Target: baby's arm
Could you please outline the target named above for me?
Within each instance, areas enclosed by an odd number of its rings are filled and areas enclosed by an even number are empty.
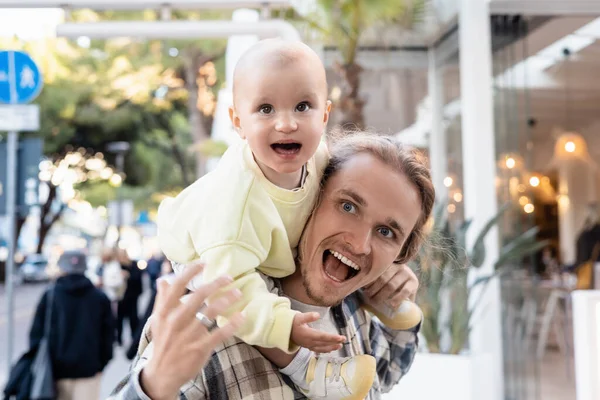
[[[293,352],[298,348],[291,340],[292,323],[297,312],[292,310],[288,299],[270,292],[257,269],[263,260],[256,252],[241,243],[234,243],[213,247],[203,252],[201,257],[206,266],[202,276],[202,282],[208,283],[220,276],[229,275],[235,280],[230,287],[240,289],[243,298],[236,304],[224,316],[217,319],[218,326],[224,325],[228,316],[238,311],[242,311],[246,318],[246,323],[237,331],[237,336],[248,344],[266,347],[276,347],[287,352]]]

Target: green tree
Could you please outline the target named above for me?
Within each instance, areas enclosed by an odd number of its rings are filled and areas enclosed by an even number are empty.
[[[44,138],[44,153],[49,162],[57,169],[71,153],[76,152],[86,157],[102,158],[109,169],[114,165],[114,155],[105,152],[107,143],[114,141],[126,141],[131,143],[131,150],[127,156],[124,174],[125,182],[124,193],[135,197],[141,207],[154,207],[158,199],[150,194],[159,191],[177,190],[193,181],[195,154],[190,151],[193,142],[188,121],[188,90],[181,76],[182,60],[168,55],[168,49],[174,44],[157,41],[143,42],[127,39],[92,42],[90,48],[82,48],[67,40],[53,38],[25,43],[13,38],[0,40],[0,47],[26,50],[40,63],[46,85],[36,102],[41,108],[41,129],[37,134]],[[45,237],[66,206],[60,195],[60,179],[47,176],[44,182],[49,187],[47,200],[41,206],[39,241],[38,252],[42,248]],[[210,94],[217,82],[215,64],[211,63],[200,68],[194,83],[197,87],[195,108],[204,110],[202,123],[209,127],[211,123],[214,98]],[[114,197],[115,188],[106,184],[106,179],[78,179],[75,183],[77,196],[84,200],[88,194],[96,205],[104,204]],[[95,13],[85,11],[80,14],[82,19],[97,18]],[[72,165],[79,175],[88,173]],[[21,219],[17,222],[20,229],[25,219]]]
[[[413,30],[419,22],[423,21],[429,0],[317,0],[318,9],[308,15],[300,15],[296,12],[288,13],[288,18],[298,22],[317,34],[319,38],[323,43],[335,46],[341,52],[341,59],[336,63],[335,71],[342,81],[340,97],[334,109],[341,114],[340,122],[342,126],[348,125],[360,127],[364,127],[364,119],[363,110],[365,102],[359,94],[361,73],[364,69],[357,63],[357,55],[361,41],[366,33],[381,31],[393,26],[399,26],[404,29]]]

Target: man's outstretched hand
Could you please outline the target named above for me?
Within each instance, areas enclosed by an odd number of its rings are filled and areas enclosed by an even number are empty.
[[[394,309],[398,308],[404,300],[410,300],[414,302],[419,285],[418,279],[414,272],[406,264],[393,264],[376,280],[363,288],[363,293],[376,303],[388,305]]]
[[[295,315],[293,322],[291,334],[291,339],[293,343],[317,353],[328,353],[339,349],[342,347],[342,343],[346,342],[346,338],[340,335],[323,332],[312,328],[307,324],[317,321],[320,317],[319,313],[313,312],[307,313],[299,313]]]

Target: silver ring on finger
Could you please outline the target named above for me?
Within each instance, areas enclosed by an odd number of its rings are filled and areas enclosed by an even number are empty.
[[[196,313],[196,317],[201,323],[209,332],[216,328],[217,324],[215,320],[208,318],[207,316],[200,312]]]

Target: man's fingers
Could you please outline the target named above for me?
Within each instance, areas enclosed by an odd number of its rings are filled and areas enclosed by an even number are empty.
[[[397,289],[397,286],[395,286],[394,282],[390,282],[387,286],[382,287],[372,298],[375,302],[379,303],[383,303],[387,301],[394,293]]]
[[[406,283],[402,289],[399,294],[398,297],[401,299],[400,302],[407,299],[412,301],[414,302],[415,301],[417,289],[412,287],[414,286]]]
[[[393,279],[396,274],[398,269],[397,265],[392,264],[379,278],[369,285],[365,287],[366,294],[370,296],[370,297],[374,297],[381,289],[388,285],[391,280]]]
[[[244,322],[244,316],[240,313],[235,313],[229,320],[227,324],[222,327],[216,328],[208,335],[207,342],[207,348],[213,348],[224,341],[234,336],[235,332],[241,327]]]
[[[195,316],[196,314],[204,304],[207,298],[214,294],[219,290],[225,287],[233,282],[232,278],[228,276],[221,276],[210,283],[202,285],[195,290],[189,297],[185,304],[185,312],[186,312]]]
[[[401,303],[405,300],[410,300],[414,302],[415,301],[416,293],[417,289],[415,284],[410,281],[404,284],[401,289],[392,294],[389,299],[386,300],[386,303],[392,307],[395,308],[399,307]]]
[[[157,292],[153,309],[153,314],[159,315],[163,314],[163,310],[165,309],[164,304],[168,295],[168,292],[170,288],[170,284],[164,280],[158,280],[156,284],[157,286]]]
[[[364,288],[365,292],[368,296],[372,297],[377,294],[382,287],[386,284],[387,284],[387,280],[384,280],[382,275],[382,277],[380,277],[372,283],[368,285]]]
[[[298,325],[311,323],[316,321],[320,319],[320,314],[316,312],[309,312],[307,313],[301,313],[297,314],[294,318],[294,324]]]
[[[214,320],[218,316],[228,309],[228,308],[242,297],[242,293],[238,289],[234,289],[227,292],[216,300],[210,303],[202,312],[207,318]]]

